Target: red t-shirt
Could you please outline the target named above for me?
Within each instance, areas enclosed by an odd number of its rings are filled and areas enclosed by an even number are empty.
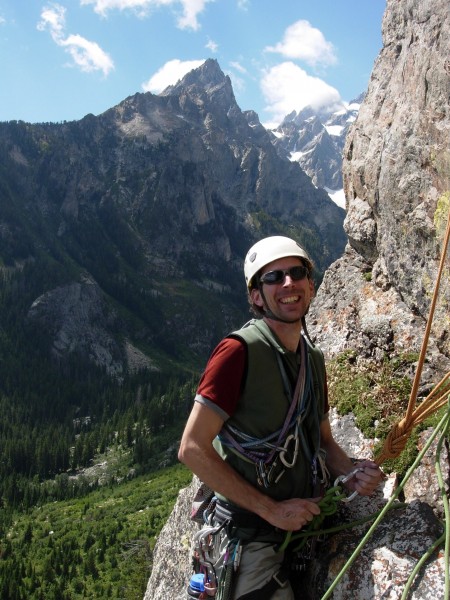
[[[245,343],[240,340],[233,338],[224,338],[217,346],[213,352],[207,364],[198,386],[197,394],[210,401],[221,409],[230,417],[234,414],[238,403],[242,387],[243,376],[246,368],[247,354]]]

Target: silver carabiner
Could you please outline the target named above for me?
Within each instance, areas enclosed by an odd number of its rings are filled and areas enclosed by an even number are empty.
[[[280,461],[288,468],[292,468],[295,464],[297,460],[298,455],[299,441],[298,435],[294,434],[290,434],[286,439],[283,448],[279,453]],[[293,456],[291,463],[285,457],[288,450],[289,445],[292,440],[296,440],[295,441]]]
[[[335,480],[334,485],[335,486],[339,485],[340,483],[344,484],[345,483],[351,479],[356,475],[356,473],[360,472],[364,470],[363,468],[357,468],[350,472],[346,475],[342,475],[338,476]],[[345,503],[349,502],[355,498],[357,495],[358,497],[358,493],[355,489],[355,491],[347,497],[342,498],[341,501]]]

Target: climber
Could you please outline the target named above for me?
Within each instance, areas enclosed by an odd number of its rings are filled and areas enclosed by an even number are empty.
[[[244,264],[248,298],[255,318],[220,342],[210,357],[198,386],[194,404],[183,434],[178,456],[215,494],[217,501],[211,525],[221,532],[221,548],[227,550],[222,562],[225,569],[230,547],[234,549],[232,593],[229,598],[251,600],[286,600],[294,598],[284,553],[277,551],[287,532],[303,529],[320,511],[318,504],[330,476],[335,478],[355,471],[354,463],[333,438],[328,417],[327,387],[323,354],[308,338],[305,320],[314,292],[311,261],[305,251],[292,239],[282,236],[272,236],[259,241],[248,251]],[[370,496],[384,476],[373,460],[362,460],[356,473],[345,484],[349,491]]]

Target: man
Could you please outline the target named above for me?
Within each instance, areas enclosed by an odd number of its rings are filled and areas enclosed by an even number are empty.
[[[274,236],[260,240],[247,253],[244,266],[250,304],[257,318],[221,341],[212,354],[200,381],[194,405],[185,428],[178,456],[217,496],[217,520],[229,518],[225,547],[233,537],[241,543],[239,574],[233,585],[233,598],[290,600],[295,597],[284,573],[283,552],[276,552],[287,532],[300,530],[320,514],[319,503],[328,470],[333,478],[355,472],[355,465],[333,438],[327,414],[328,406],[323,354],[306,339],[305,317],[314,294],[311,262],[306,252],[292,239],[282,236]],[[374,462],[366,460],[358,464],[359,469],[346,483],[347,488],[362,495],[371,495],[384,476]]]

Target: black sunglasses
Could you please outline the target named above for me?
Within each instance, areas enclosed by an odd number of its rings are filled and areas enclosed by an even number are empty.
[[[279,284],[284,283],[286,275],[289,275],[293,281],[299,281],[303,279],[309,275],[309,271],[308,268],[302,265],[298,265],[284,270],[274,270],[263,274],[260,278],[260,282],[270,285]]]

